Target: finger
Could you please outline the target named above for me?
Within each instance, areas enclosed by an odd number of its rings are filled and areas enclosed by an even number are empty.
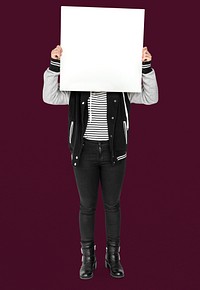
[[[57,51],[56,52],[60,54],[62,53],[62,49],[60,48],[55,50]]]
[[[52,51],[61,51],[62,49],[62,48],[58,46]]]
[[[143,60],[144,61],[151,61],[152,57],[149,53],[148,55],[144,55]]]
[[[149,57],[151,57],[151,54],[148,52],[146,52],[145,55]]]
[[[54,53],[53,54],[60,56],[61,55],[61,51],[57,50],[56,50],[52,52]]]
[[[143,61],[151,61],[151,58],[145,57]]]
[[[150,54],[146,56],[149,60],[150,59],[152,58],[151,54]]]
[[[59,59],[60,57],[60,55],[58,54],[52,54],[52,58],[54,58]]]

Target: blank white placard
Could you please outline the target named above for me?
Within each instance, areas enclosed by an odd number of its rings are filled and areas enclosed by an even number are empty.
[[[129,92],[141,92],[142,60],[143,37],[144,27],[144,9],[110,8],[88,7],[61,6],[61,45],[63,52],[61,59],[60,78],[60,90],[67,91],[96,91]]]

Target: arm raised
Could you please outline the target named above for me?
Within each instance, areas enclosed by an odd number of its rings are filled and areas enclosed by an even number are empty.
[[[149,105],[154,104],[158,102],[158,88],[155,71],[151,68],[151,64],[152,56],[148,50],[145,46],[142,51],[142,91],[139,93],[129,92],[128,95],[130,102],[133,103]]]
[[[51,59],[50,66],[44,73],[43,95],[43,101],[46,103],[56,105],[67,105],[69,104],[70,92],[68,91],[60,91],[58,80],[58,77],[60,73],[60,58],[62,54],[62,48],[58,45],[57,44],[56,48],[51,51]]]

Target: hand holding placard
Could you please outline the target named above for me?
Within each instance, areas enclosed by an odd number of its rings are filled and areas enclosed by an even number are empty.
[[[60,45],[57,45],[56,48],[51,51],[51,58],[54,59],[60,60],[61,54],[62,56],[62,51],[63,51]]]
[[[151,61],[152,60],[152,56],[151,56],[150,52],[149,52],[147,47],[144,47],[142,51],[142,60],[143,62],[147,61]]]

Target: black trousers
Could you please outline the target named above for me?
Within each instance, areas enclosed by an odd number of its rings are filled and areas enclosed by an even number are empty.
[[[85,242],[94,241],[95,214],[98,196],[98,191],[99,183],[101,183],[102,194],[105,212],[106,230],[106,236],[107,242],[112,241],[120,241],[120,195],[124,177],[126,164],[126,159],[121,160],[113,166],[111,161],[108,141],[93,141],[85,139],[82,153],[80,159],[80,163],[77,167],[73,167],[80,198],[79,222],[80,230],[81,242]]]

